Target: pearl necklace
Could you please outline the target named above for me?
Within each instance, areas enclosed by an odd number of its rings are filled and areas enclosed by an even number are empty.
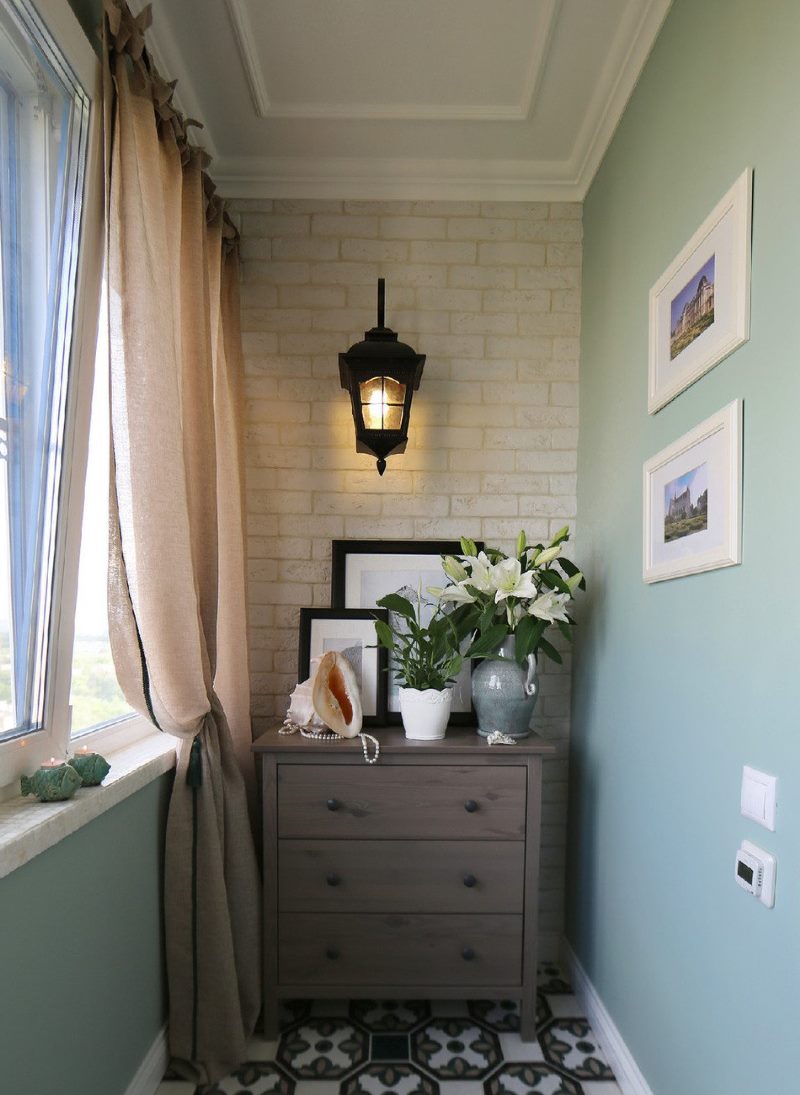
[[[331,730],[311,729],[298,725],[287,718],[278,732],[281,735],[291,735],[300,732],[301,736],[314,740],[327,741],[342,741],[346,739]],[[358,736],[361,740],[364,762],[372,766],[378,761],[380,754],[380,745],[378,740],[372,735],[362,732]],[[370,757],[368,742],[371,742],[374,747],[374,755]]]

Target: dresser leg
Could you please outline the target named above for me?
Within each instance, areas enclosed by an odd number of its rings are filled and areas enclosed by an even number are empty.
[[[527,1042],[533,1042],[537,1040],[536,1029],[536,1002],[534,996],[533,1000],[526,998],[520,1001],[520,1036],[522,1041]]]
[[[272,993],[265,993],[263,1004],[262,1018],[263,1026],[263,1035],[266,1040],[275,1040],[278,1036],[279,1031],[278,1002],[277,996]]]

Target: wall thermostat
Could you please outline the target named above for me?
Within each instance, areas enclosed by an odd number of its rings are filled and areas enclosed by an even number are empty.
[[[745,839],[736,854],[735,867],[736,882],[747,892],[758,898],[767,907],[774,907],[776,862],[774,856]]]

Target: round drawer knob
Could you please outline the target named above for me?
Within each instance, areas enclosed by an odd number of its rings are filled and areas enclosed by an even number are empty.
[[[464,804],[464,809],[469,813],[474,813],[479,809],[478,804],[475,800],[469,799]]]
[[[339,950],[335,947],[328,947],[325,951],[325,955],[327,959],[332,960],[337,960],[340,956]]]
[[[328,810],[335,812],[341,807],[339,801],[334,798],[327,799],[327,806]]]
[[[335,873],[331,872],[326,877],[326,881],[329,886],[334,887],[338,886],[341,880],[339,876]]]
[[[463,885],[468,888],[473,888],[476,884],[477,880],[475,876],[471,874],[466,874],[463,878]]]
[[[467,961],[471,961],[475,959],[476,956],[475,951],[472,947],[465,947],[462,951],[462,958]]]

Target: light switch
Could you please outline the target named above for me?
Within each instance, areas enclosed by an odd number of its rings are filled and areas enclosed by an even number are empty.
[[[777,778],[759,771],[748,766],[743,766],[743,772],[741,790],[741,815],[755,821],[771,831],[775,831],[776,807],[776,788]]]

